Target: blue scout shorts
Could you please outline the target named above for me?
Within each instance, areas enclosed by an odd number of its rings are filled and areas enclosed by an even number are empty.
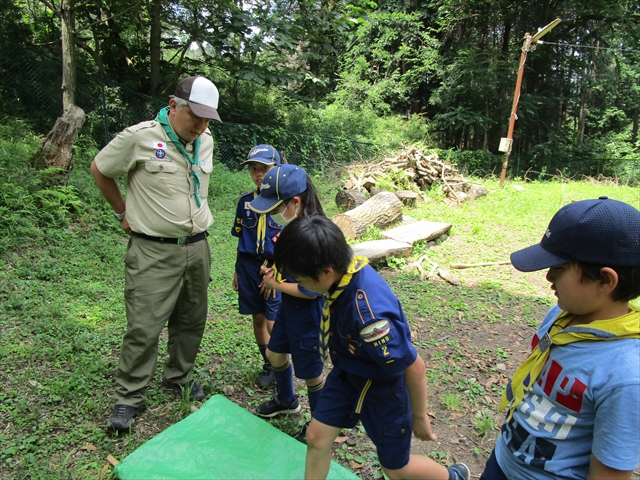
[[[274,324],[268,346],[269,350],[278,353],[291,353],[295,377],[302,379],[312,379],[322,375],[324,364],[319,353],[319,326],[322,313],[322,298],[304,299],[284,294],[282,298],[282,303]]]
[[[408,393],[403,374],[391,381],[372,381],[367,391],[366,387],[368,379],[351,374],[335,367],[329,374],[314,413],[314,418],[327,425],[340,428],[353,428],[360,419],[368,435],[376,447],[380,464],[387,469],[400,469],[408,464],[410,457],[412,430],[412,415]]]
[[[238,282],[239,288],[238,293],[239,313],[247,315],[264,313],[268,320],[275,320],[281,300],[281,292],[276,291],[276,298],[271,297],[266,301],[260,291],[259,285],[262,281],[262,276],[260,268],[265,261],[256,256],[245,254],[239,254],[236,261],[235,270],[238,276]]]

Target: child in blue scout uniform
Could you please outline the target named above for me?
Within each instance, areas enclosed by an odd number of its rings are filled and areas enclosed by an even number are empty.
[[[291,277],[285,282],[277,282],[272,269],[263,268],[265,285],[269,287],[283,292],[281,306],[274,325],[266,354],[273,367],[277,386],[272,399],[258,406],[256,412],[259,416],[267,418],[283,413],[299,410],[299,402],[295,394],[293,384],[293,369],[297,378],[304,379],[307,385],[310,408],[312,415],[324,384],[323,370],[324,364],[318,353],[319,342],[317,333],[322,312],[322,300],[318,295],[299,286]],[[284,227],[296,218],[324,214],[314,186],[307,174],[302,168],[294,165],[283,165],[270,170],[266,177],[259,196],[251,202],[250,208],[260,213],[271,212],[272,219]],[[306,426],[298,438],[303,441]],[[287,357],[290,352],[292,361]]]
[[[501,407],[509,407],[506,420],[481,478],[485,480],[522,479],[630,479],[640,460],[640,310],[628,302],[640,295],[640,211],[625,203],[601,197],[597,200],[583,200],[563,206],[552,219],[540,243],[513,253],[510,260],[516,269],[527,272],[549,268],[546,277],[557,298],[557,304],[549,311],[532,341],[532,353],[515,373],[506,389]]]
[[[448,469],[425,457],[410,454],[412,430],[421,440],[436,440],[427,415],[425,365],[411,343],[409,326],[399,302],[386,283],[369,265],[366,257],[354,257],[340,229],[327,217],[311,216],[295,220],[281,233],[275,248],[275,265],[283,274],[293,276],[304,289],[323,295],[324,302],[320,329],[313,332],[319,336],[320,354],[324,359],[329,353],[334,367],[328,375],[306,435],[307,449],[305,478],[325,478],[329,470],[332,446],[341,429],[354,427],[359,419],[376,447],[381,466],[389,478],[426,478],[434,480],[469,480],[469,469],[463,464],[456,464]]]
[[[272,167],[281,163],[279,153],[271,146],[263,144],[252,148],[243,164],[247,163],[252,180],[256,186],[256,190],[246,192],[240,197],[237,207],[235,219],[231,234],[238,237],[238,250],[232,287],[238,292],[240,314],[252,314],[254,335],[259,349],[264,361],[263,369],[256,382],[260,388],[269,388],[274,382],[272,367],[266,355],[266,349],[270,336],[271,327],[278,311],[281,299],[280,292],[268,288],[263,284],[261,268],[263,265],[272,266],[272,261],[274,244],[282,228],[273,221],[269,214],[258,214],[249,208],[249,203],[258,195],[265,176]]]

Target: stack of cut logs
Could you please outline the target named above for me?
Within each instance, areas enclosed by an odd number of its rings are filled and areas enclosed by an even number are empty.
[[[484,186],[471,183],[464,179],[454,165],[440,160],[437,154],[426,155],[414,146],[403,151],[394,158],[387,158],[377,163],[354,164],[346,168],[349,178],[345,182],[345,188],[337,193],[335,202],[345,212],[335,216],[331,219],[339,226],[347,237],[356,238],[364,234],[370,225],[382,229],[401,220],[403,205],[414,206],[416,201],[425,199],[415,191],[401,189],[407,187],[406,178],[410,179],[422,190],[427,190],[437,183],[441,183],[447,195],[447,202],[458,203],[488,194]],[[394,192],[385,191],[378,185],[387,184],[394,179],[404,179],[396,183]],[[404,175],[399,174],[404,170]]]
[[[434,183],[442,183],[448,196],[457,201],[457,192],[467,190],[463,187],[467,182],[457,170],[456,166],[446,161],[440,160],[438,154],[426,154],[416,147],[412,146],[403,151],[394,158],[385,158],[382,162],[371,164],[359,164],[348,167],[349,180],[344,184],[348,190],[352,189],[359,190],[364,187],[369,193],[376,184],[376,177],[389,177],[391,173],[396,173],[401,170],[422,190],[429,190]],[[358,178],[353,172],[359,171]]]

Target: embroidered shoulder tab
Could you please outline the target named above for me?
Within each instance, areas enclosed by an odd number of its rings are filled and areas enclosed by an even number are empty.
[[[356,290],[356,305],[362,324],[366,324],[374,320],[375,316],[371,308],[365,291],[360,289]]]

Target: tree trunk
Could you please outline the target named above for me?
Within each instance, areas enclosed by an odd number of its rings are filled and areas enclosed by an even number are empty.
[[[356,238],[361,236],[365,233],[368,226],[373,225],[379,228],[383,228],[402,219],[402,203],[393,192],[382,192],[374,196],[358,207],[354,209],[333,217],[332,221],[337,224],[348,238]]]
[[[61,15],[61,40],[62,46],[61,50],[62,54],[62,84],[63,106],[63,112],[65,112],[75,105],[76,72],[75,57],[74,24],[74,0],[62,0],[60,13]]]
[[[150,95],[152,96],[156,95],[160,82],[160,70],[161,48],[161,9],[162,5],[160,0],[152,0],[149,8],[149,12],[151,21],[150,38],[150,78],[151,82],[150,87]]]
[[[77,137],[78,132],[85,120],[85,114],[83,110],[74,105],[62,114],[64,115],[58,118],[53,128],[49,133],[43,145],[34,159],[35,168],[43,168],[56,167],[60,169],[60,183],[66,184],[74,162],[73,145]]]

